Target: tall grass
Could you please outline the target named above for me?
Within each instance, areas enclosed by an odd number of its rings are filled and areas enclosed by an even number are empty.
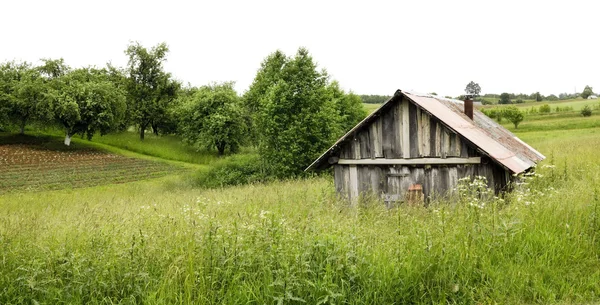
[[[0,196],[0,304],[32,303],[141,304],[390,304],[571,303],[598,302],[600,290],[599,198],[600,158],[595,148],[600,146],[600,137],[584,130],[573,136],[563,131],[556,134],[527,133],[530,143],[550,157],[539,168],[538,175],[502,200],[491,198],[483,202],[475,192],[447,202],[432,203],[428,208],[400,206],[389,210],[377,201],[365,200],[355,209],[335,197],[331,179],[320,178],[202,191],[180,186],[177,178],[77,190]]]

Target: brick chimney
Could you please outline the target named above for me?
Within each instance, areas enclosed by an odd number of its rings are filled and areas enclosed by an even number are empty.
[[[472,96],[468,95],[466,95],[464,102],[464,112],[472,121],[473,119],[473,103]]]

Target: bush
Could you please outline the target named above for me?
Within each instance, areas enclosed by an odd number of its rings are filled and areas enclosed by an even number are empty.
[[[518,104],[524,103],[525,102],[521,99],[517,99],[516,102]]]
[[[590,105],[586,105],[586,107],[585,105],[581,111],[581,113],[584,117],[588,117],[592,115],[592,109],[588,106]]]
[[[550,113],[551,111],[551,107],[547,104],[545,104],[539,107],[539,112],[542,113]]]
[[[201,187],[212,188],[245,184],[266,182],[273,179],[266,169],[263,168],[261,161],[258,155],[253,154],[251,155],[237,155],[217,161],[214,165],[208,168],[199,170],[193,177],[193,184]]]

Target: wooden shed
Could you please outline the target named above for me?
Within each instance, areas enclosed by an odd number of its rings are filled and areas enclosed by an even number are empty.
[[[464,177],[484,176],[489,187],[497,193],[505,189],[514,178],[514,174],[524,173],[545,157],[506,129],[482,113],[473,109],[472,101],[462,101],[398,91],[389,100],[353,128],[309,166],[306,170],[321,170],[334,166],[335,189],[353,202],[362,194],[375,194],[387,202],[402,201],[406,199],[410,189],[422,192],[425,198],[435,195],[446,196],[457,186],[458,180]]]

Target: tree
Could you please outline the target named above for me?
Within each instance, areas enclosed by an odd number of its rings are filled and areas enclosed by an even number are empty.
[[[249,142],[258,145],[259,133],[257,129],[256,123],[262,110],[261,100],[266,95],[267,91],[279,81],[282,68],[288,60],[285,54],[279,50],[267,56],[263,61],[248,91],[246,91],[242,99],[246,115],[245,119],[249,130],[248,138]]]
[[[518,128],[518,125],[523,121],[524,117],[524,116],[523,112],[518,109],[518,108],[514,106],[510,106],[503,109],[503,117],[504,117],[512,123],[514,124],[515,128]]]
[[[480,92],[481,92],[481,88],[478,83],[472,81],[466,86],[465,91],[466,95],[479,96]]]
[[[10,62],[2,65],[1,69],[5,82],[2,91],[3,91],[4,109],[8,120],[19,126],[20,133],[24,134],[25,127],[28,122],[49,117],[50,111],[44,102],[45,96],[44,82],[38,70],[30,64],[26,62],[16,63],[18,62]]]
[[[91,140],[94,134],[99,131],[103,135],[116,128],[123,117],[126,109],[125,92],[112,84],[106,75],[106,71],[89,68],[81,68],[69,72],[57,80],[58,84],[52,93],[55,119],[65,129],[65,145],[70,145],[71,137],[76,134],[86,135]]]
[[[179,113],[181,120],[180,129],[180,133],[185,142],[197,147],[216,148],[220,156],[223,155],[228,148],[230,152],[236,152],[242,143],[244,136],[245,127],[240,99],[233,88],[233,83],[224,83],[222,84],[216,84],[199,88],[189,99],[184,102]]]
[[[512,102],[510,98],[510,97],[509,93],[502,93],[500,96],[500,100],[497,102],[500,104],[511,104]]]
[[[590,96],[594,94],[592,87],[586,85],[582,93],[581,94],[582,98],[586,99]]]
[[[150,126],[157,135],[159,126],[164,122],[170,104],[175,100],[180,84],[171,79],[171,75],[163,71],[163,63],[169,50],[165,43],[158,44],[149,51],[138,43],[135,43],[128,46],[125,52],[129,58],[127,70],[128,74],[127,87],[127,115],[132,122],[138,126],[140,133],[140,140],[144,139],[145,130]]]
[[[543,96],[538,92],[537,91],[534,95],[536,101],[539,102],[543,100]]]
[[[264,162],[275,176],[281,177],[294,176],[299,174],[343,132],[340,126],[340,121],[335,102],[329,98],[328,85],[328,74],[324,71],[318,71],[316,65],[306,49],[300,48],[293,58],[287,58],[279,73],[278,80],[268,87],[265,93],[259,100],[261,111],[257,121],[257,126],[260,132],[259,154]]]

